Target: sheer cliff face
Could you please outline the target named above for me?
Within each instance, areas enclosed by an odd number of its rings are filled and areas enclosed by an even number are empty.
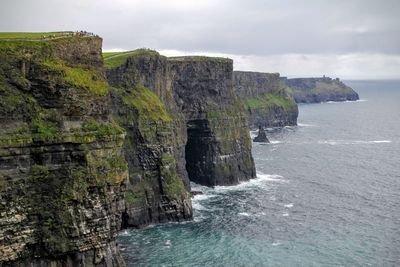
[[[109,86],[102,71],[101,38],[74,38],[70,37],[49,41],[0,41],[0,245],[0,261],[6,264],[22,266],[33,264],[48,266],[111,266],[124,265],[114,241],[121,224],[121,214],[124,208],[124,196],[125,186],[128,176],[127,164],[122,154],[122,147],[125,131],[114,123],[109,114],[110,107]]]
[[[347,101],[345,100],[354,101],[359,99],[358,94],[351,88],[347,86],[341,81],[337,77],[336,79],[332,79],[328,77],[321,78],[303,78],[289,79],[283,78],[282,80],[290,89],[291,93],[295,99],[296,103],[315,103],[331,101]]]
[[[243,100],[248,114],[249,126],[254,129],[260,127],[280,127],[290,125],[297,125],[298,109],[297,105],[289,95],[284,85],[280,81],[279,73],[266,73],[252,72],[234,71],[234,89],[237,96]]]
[[[255,177],[255,170],[254,163],[251,153],[251,142],[248,129],[246,115],[242,104],[233,92],[232,70],[233,66],[232,61],[228,59],[196,57],[169,58],[170,73],[175,100],[180,111],[184,114],[187,126],[186,165],[190,180],[203,185],[211,186],[236,184],[241,181]]]
[[[124,144],[124,153],[129,164],[130,181],[126,196],[126,210],[124,214],[124,227],[139,227],[151,223],[188,220],[192,218],[192,211],[189,191],[190,187],[186,170],[184,152],[186,141],[186,130],[183,116],[177,112],[177,108],[173,100],[173,95],[169,83],[166,58],[154,53],[149,54],[145,52],[128,58],[123,64],[107,71],[108,80],[113,87],[112,94],[113,111],[116,119],[127,132],[127,137]]]
[[[240,181],[249,179],[255,176],[254,162],[251,153],[251,142],[248,131],[246,117],[242,104],[233,94],[232,79],[232,60],[199,57],[165,58],[152,51],[142,51],[142,53],[134,52],[123,62],[118,66],[110,69],[107,73],[110,83],[115,87],[124,89],[120,98],[124,103],[124,94],[129,91],[136,92],[147,88],[159,98],[160,104],[148,106],[163,106],[158,110],[153,112],[160,128],[162,133],[155,135],[153,139],[148,139],[144,142],[165,144],[164,150],[175,159],[175,168],[169,170],[176,170],[177,177],[184,182],[186,188],[189,189],[188,176],[191,180],[204,185],[236,184]],[[133,211],[144,210],[150,213],[149,217],[157,217],[152,209],[145,208],[151,203],[155,203],[158,208],[160,201],[156,200],[143,205],[143,203],[137,205],[127,210],[132,210],[132,216],[128,214],[129,219],[133,216]],[[130,169],[150,169],[134,159],[139,157],[134,155],[130,161]],[[121,102],[114,96],[114,105],[119,117],[126,117],[121,110]],[[177,218],[186,218],[188,214],[182,213],[185,209],[177,208],[167,210],[177,211]],[[152,179],[163,181],[163,176],[155,172]],[[159,182],[153,190],[155,196],[164,190],[158,187]],[[126,148],[127,157],[134,154]],[[159,118],[159,114],[167,114],[163,119]],[[135,181],[131,178],[132,183],[140,182],[140,177]],[[129,128],[125,125],[128,132],[128,139],[130,135]],[[152,112],[145,112],[149,117]],[[144,129],[156,127],[145,126]],[[177,207],[184,207],[182,203]],[[178,202],[183,202],[181,197]]]

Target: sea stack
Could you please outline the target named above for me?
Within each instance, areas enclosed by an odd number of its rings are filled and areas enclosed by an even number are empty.
[[[259,129],[258,136],[252,140],[255,142],[258,142],[269,143],[269,141],[264,130],[262,126],[259,126]]]

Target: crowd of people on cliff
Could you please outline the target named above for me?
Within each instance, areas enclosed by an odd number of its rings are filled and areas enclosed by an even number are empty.
[[[43,40],[46,40],[59,38],[66,37],[89,37],[94,36],[98,37],[98,35],[93,34],[95,33],[84,31],[76,31],[74,32],[63,32],[55,34],[48,35],[44,35],[40,38]]]

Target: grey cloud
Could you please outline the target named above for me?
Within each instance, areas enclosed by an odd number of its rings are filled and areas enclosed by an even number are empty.
[[[0,31],[23,31],[86,30],[95,32],[104,38],[104,49],[134,49],[140,47],[146,47],[159,50],[200,51],[241,56],[248,56],[253,60],[293,54],[300,55],[317,55],[319,56],[303,58],[302,62],[313,62],[320,59],[319,55],[376,54],[391,56],[400,56],[400,0],[338,0],[334,1],[310,0],[276,0],[272,1],[258,0],[150,0],[143,1],[135,0],[82,0],[78,1],[44,0],[1,0],[0,5]]]

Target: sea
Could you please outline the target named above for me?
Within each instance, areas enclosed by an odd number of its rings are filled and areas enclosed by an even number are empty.
[[[252,143],[258,178],[233,186],[218,186],[210,188],[192,184],[193,189],[204,193],[193,197],[194,221],[151,226],[141,229],[122,230],[118,238],[119,246],[128,266],[370,266],[400,266],[400,81],[345,81],[360,94],[360,100],[353,102],[335,102],[299,105],[298,126],[267,130],[271,144]]]

